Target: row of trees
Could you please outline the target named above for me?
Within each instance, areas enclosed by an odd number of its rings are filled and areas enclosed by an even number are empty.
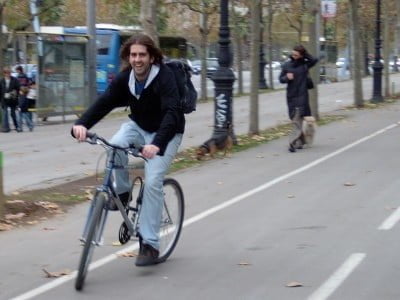
[[[257,42],[263,41],[262,46],[267,54],[267,61],[282,60],[283,50],[290,50],[295,43],[303,43],[306,39],[315,41],[321,36],[337,41],[339,49],[351,49],[353,53],[357,53],[357,59],[352,59],[352,74],[356,80],[360,77],[369,73],[366,61],[374,50],[374,43],[376,0],[337,0],[337,17],[330,19],[310,38],[310,33],[316,30],[314,25],[319,17],[319,0],[230,0],[231,35],[235,56],[234,65],[238,73],[239,93],[243,93],[241,71],[250,65],[252,34],[260,35]],[[207,99],[206,63],[205,59],[208,55],[209,45],[217,42],[219,22],[219,0],[96,0],[96,23],[112,23],[124,25],[141,24],[145,31],[155,38],[160,34],[185,35],[199,50],[199,57],[202,62],[201,99]],[[36,0],[40,7],[40,20],[42,25],[59,25],[64,26],[85,25],[87,0]],[[11,32],[29,30],[33,19],[29,9],[29,1],[9,0],[0,0],[0,23],[6,24]],[[384,36],[385,63],[389,62],[390,55],[398,55],[400,4],[395,0],[385,0],[382,19],[385,25]],[[262,19],[258,16],[254,16],[254,4],[262,13]],[[4,50],[7,44],[4,38],[0,38],[0,48]],[[356,106],[362,105],[362,96],[358,92]],[[269,75],[269,87],[273,88],[272,74]],[[318,74],[314,74],[314,79],[318,82]],[[261,27],[260,34],[254,31]],[[311,49],[312,53],[317,54],[317,50]],[[8,43],[13,35],[8,35]],[[384,89],[389,93],[389,85]],[[4,56],[0,56],[0,65]],[[316,47],[308,43],[308,47]]]

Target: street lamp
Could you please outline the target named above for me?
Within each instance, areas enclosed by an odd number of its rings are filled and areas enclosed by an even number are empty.
[[[233,85],[235,78],[234,74],[231,68],[232,60],[232,55],[230,45],[230,36],[228,20],[228,0],[220,0],[220,14],[219,45],[219,54],[218,58],[219,66],[218,68],[211,78],[214,82],[215,86],[215,94],[214,103],[215,111],[213,139],[217,142],[225,138],[229,133],[235,141],[233,130],[232,103]]]
[[[372,102],[383,102],[382,91],[382,73],[383,65],[381,61],[381,56],[380,52],[381,46],[381,31],[380,29],[381,21],[380,17],[381,13],[381,0],[377,0],[376,5],[376,25],[375,48],[375,60],[373,66],[373,91]]]
[[[263,9],[261,4],[260,7],[260,48],[259,53],[260,51],[259,70],[259,89],[268,89],[268,88],[265,77],[265,69],[266,63],[265,58],[263,38],[264,29],[263,14]]]

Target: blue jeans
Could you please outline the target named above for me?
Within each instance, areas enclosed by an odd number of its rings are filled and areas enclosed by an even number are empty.
[[[153,158],[148,160],[145,164],[144,175],[145,173],[145,187],[143,193],[143,199],[141,212],[139,220],[139,231],[144,243],[150,245],[156,249],[159,249],[159,232],[163,206],[163,184],[164,178],[177,152],[182,140],[182,134],[176,134],[168,144],[163,156],[157,155]],[[133,120],[123,124],[117,133],[112,137],[111,142],[122,147],[126,147],[133,143],[146,144],[151,144],[156,133],[150,133],[143,130]],[[115,181],[114,184],[117,194],[121,194],[130,190],[131,184],[129,177],[128,170],[119,169],[114,172]],[[127,155],[120,151],[116,157],[116,165],[127,165],[128,161]]]
[[[33,129],[33,123],[31,119],[30,114],[29,112],[20,112],[19,117],[19,127],[21,130],[22,132],[23,128],[23,124],[25,121],[25,123],[31,132]]]
[[[10,130],[9,122],[8,111],[10,108],[10,113],[16,130],[19,130],[19,123],[17,119],[16,112],[16,107],[14,106],[3,106],[3,114],[2,123],[3,130],[8,131]]]

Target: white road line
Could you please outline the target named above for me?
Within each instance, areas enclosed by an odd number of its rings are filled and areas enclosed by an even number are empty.
[[[330,276],[328,280],[324,282],[322,286],[316,290],[313,294],[309,296],[307,300],[324,300],[328,298],[344,281],[352,272],[362,261],[366,257],[366,253],[354,253]]]
[[[183,228],[197,222],[219,211],[243,200],[291,177],[314,167],[329,159],[338,155],[374,137],[383,133],[400,125],[400,121],[375,132],[337,150],[314,161],[293,171],[276,178],[262,185],[224,202],[188,219],[184,221]],[[75,271],[69,275],[61,277],[38,287],[16,297],[10,300],[21,300],[30,299],[67,282],[75,278],[76,276],[76,271]],[[134,250],[138,248],[138,244],[136,243],[110,255],[91,263],[89,270],[93,270],[114,260],[118,257],[116,254]]]
[[[399,207],[381,224],[378,228],[378,230],[388,230],[392,229],[395,225],[400,219],[400,207]]]

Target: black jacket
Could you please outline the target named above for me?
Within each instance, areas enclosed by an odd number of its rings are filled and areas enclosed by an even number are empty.
[[[16,77],[11,76],[10,78],[10,82],[7,90],[6,87],[6,83],[4,78],[3,77],[0,81],[0,102],[2,106],[2,107],[9,106],[16,107],[18,104],[18,98],[20,86],[19,82]],[[12,92],[14,96],[13,95],[12,100],[10,99],[4,99],[5,93],[9,93]]]
[[[319,60],[307,54],[301,59],[295,60],[291,57],[290,60],[283,64],[279,79],[281,83],[287,83],[287,100],[289,117],[291,120],[294,116],[296,106],[300,108],[301,116],[307,116],[311,115],[308,96],[307,82],[308,70],[315,65]],[[288,73],[294,73],[294,80],[289,80],[286,75]]]
[[[139,97],[134,96],[128,86],[131,70],[124,71],[118,74],[106,90],[88,110],[84,113],[80,119],[75,122],[76,125],[82,125],[89,129],[93,126],[112,110],[117,107],[122,107],[129,106],[131,111],[130,118],[135,122],[144,130],[151,133],[157,132],[152,143],[160,148],[160,154],[162,156],[169,142],[176,133],[184,133],[185,119],[179,105],[179,100],[178,91],[172,71],[162,63],[158,73],[147,87],[144,89]]]

